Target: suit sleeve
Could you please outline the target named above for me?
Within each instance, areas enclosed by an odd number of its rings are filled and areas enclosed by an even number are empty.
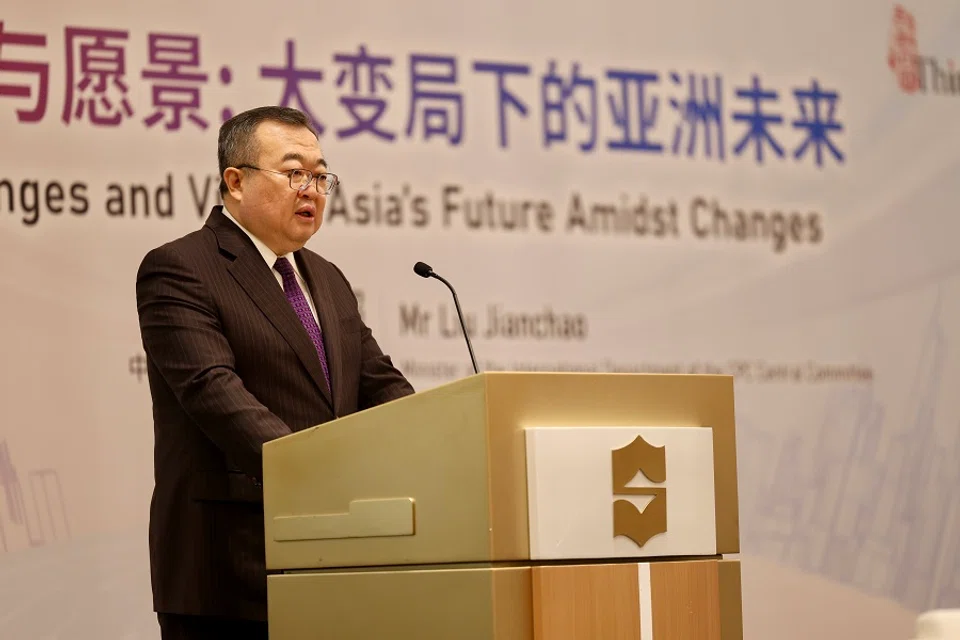
[[[235,358],[231,347],[222,330],[218,311],[208,291],[190,266],[170,244],[150,252],[144,259],[137,275],[136,290],[140,330],[147,359],[157,371],[183,409],[214,444],[223,451],[230,462],[244,472],[258,479],[262,478],[262,443],[290,434],[291,429],[257,400],[246,388],[235,370]]]
[[[361,356],[358,401],[358,409],[362,410],[416,393],[414,389],[404,376],[394,365],[390,356],[383,353],[370,328],[361,321]],[[359,317],[359,306],[351,285],[339,267],[331,263],[346,287],[352,300]]]
[[[358,401],[359,408],[364,409],[391,401],[414,393],[414,389],[399,370],[393,364],[390,356],[383,354],[369,327],[364,324],[361,336],[361,352],[362,360],[360,374],[360,387]]]

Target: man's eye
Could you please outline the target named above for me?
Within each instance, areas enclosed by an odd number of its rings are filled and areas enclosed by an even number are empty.
[[[307,173],[303,170],[299,169],[291,170],[291,177],[296,180],[302,180]]]

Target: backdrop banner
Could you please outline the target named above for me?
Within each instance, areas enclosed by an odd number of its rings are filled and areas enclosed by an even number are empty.
[[[456,285],[481,369],[725,373],[736,376],[745,632],[748,638],[907,640],[917,611],[960,604],[960,355],[959,146],[960,98],[960,6],[949,0],[773,3],[760,0],[586,3],[379,1],[266,5],[97,0],[76,4],[37,0],[6,5],[0,15],[0,283],[4,295],[0,317],[0,636],[7,638],[158,638],[150,597],[146,526],[152,481],[152,420],[134,297],[135,271],[147,250],[200,227],[218,199],[216,129],[231,114],[266,103],[299,107],[314,119],[326,158],[343,183],[328,201],[323,228],[308,245],[343,268],[378,339],[419,391],[473,372],[449,293],[442,284],[417,277],[411,267],[421,259]]]

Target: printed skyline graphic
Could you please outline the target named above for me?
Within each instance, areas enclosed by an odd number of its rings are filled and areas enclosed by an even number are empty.
[[[916,610],[960,605],[960,511],[954,494],[960,483],[960,428],[937,430],[935,420],[948,343],[941,318],[941,301],[938,297],[925,330],[903,416],[891,415],[870,386],[839,388],[828,397],[818,429],[779,435],[760,431],[747,418],[739,422],[742,484],[749,484],[742,493],[743,549],[895,601]]]
[[[0,485],[3,498],[0,502],[0,552],[14,551],[17,546],[16,540],[23,539],[26,547],[39,547],[54,541],[70,538],[70,529],[61,481],[58,472],[51,468],[32,469],[25,474],[25,481],[21,481],[21,476],[11,454],[10,448],[5,440],[0,440]]]

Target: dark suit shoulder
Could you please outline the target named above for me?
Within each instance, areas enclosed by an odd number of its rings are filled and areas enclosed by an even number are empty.
[[[206,226],[180,237],[162,244],[148,251],[141,261],[138,271],[138,277],[151,268],[163,264],[167,264],[171,262],[181,262],[194,263],[199,256],[207,254],[216,247],[216,241],[215,234]]]
[[[349,288],[351,284],[340,267],[332,261],[309,249],[303,248],[298,252],[303,260],[312,268],[320,271],[326,277],[336,280]],[[331,281],[331,285],[338,283]]]
[[[209,245],[215,238],[211,230],[207,227],[202,227],[184,235],[166,242],[149,250],[146,256],[167,255],[174,253],[182,255]]]
[[[317,252],[304,247],[297,252],[303,259],[313,266],[318,266],[323,265],[327,267],[334,267],[334,264],[329,260],[325,258]]]

